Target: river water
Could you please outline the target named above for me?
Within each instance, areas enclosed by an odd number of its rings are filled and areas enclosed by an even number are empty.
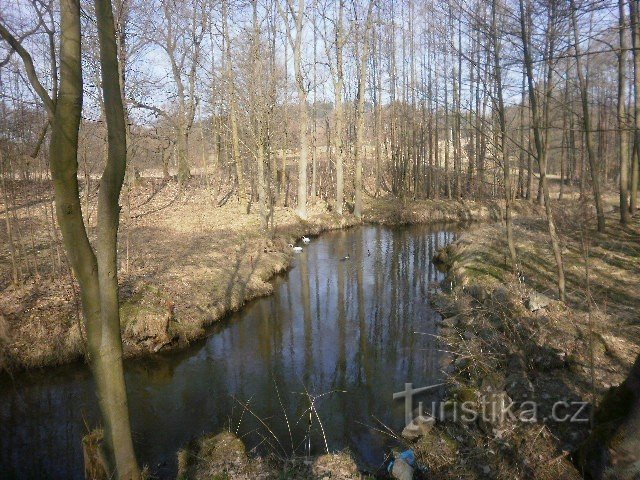
[[[437,249],[454,240],[456,233],[443,227],[421,225],[395,228],[368,226],[322,234],[297,254],[292,270],[274,280],[275,294],[250,303],[240,312],[214,327],[207,338],[182,351],[158,355],[150,359],[126,361],[125,369],[135,446],[140,462],[162,479],[175,476],[177,450],[196,437],[229,428],[241,435],[249,448],[286,455],[324,452],[326,442],[330,450],[349,448],[362,468],[375,472],[395,440],[379,431],[385,426],[400,432],[404,422],[404,401],[391,399],[394,392],[402,391],[407,381],[418,387],[438,383],[442,360],[434,336],[438,314],[429,306],[429,296],[442,277],[430,260]],[[85,365],[78,364],[0,378],[0,478],[83,478],[81,439],[88,426],[96,426],[98,415],[91,377]],[[415,397],[427,406],[438,397],[435,391]],[[309,422],[309,406],[312,400],[316,413]]]

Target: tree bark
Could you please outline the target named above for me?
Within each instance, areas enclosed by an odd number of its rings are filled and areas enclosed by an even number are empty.
[[[570,0],[571,14],[571,20],[573,28],[576,69],[580,88],[586,148],[591,174],[593,191],[597,217],[597,230],[602,233],[605,229],[605,218],[600,189],[600,183],[598,167],[592,141],[590,111],[587,85],[582,66],[581,55],[581,50],[579,46],[579,34],[576,16],[576,11],[575,0]]]
[[[357,95],[356,118],[356,140],[354,149],[355,165],[355,186],[354,215],[358,218],[362,218],[362,198],[363,182],[362,173],[363,164],[362,160],[363,154],[364,132],[365,125],[364,118],[364,110],[365,94],[369,48],[368,38],[372,23],[373,0],[369,0],[367,12],[362,34],[362,49],[360,57],[358,60],[358,82]]]
[[[235,168],[236,178],[237,197],[242,207],[246,208],[246,212],[248,215],[250,207],[249,194],[243,172],[243,163],[240,155],[239,138],[237,116],[237,105],[232,58],[228,20],[228,0],[222,0],[223,35],[225,44],[225,58],[227,89],[229,100],[229,119],[231,135],[232,151],[232,155]]]
[[[307,217],[307,173],[309,144],[308,131],[308,120],[307,101],[308,89],[305,81],[302,64],[302,50],[303,30],[305,14],[305,0],[298,0],[297,9],[294,5],[294,0],[287,0],[286,6],[293,18],[295,25],[295,36],[291,31],[288,14],[282,10],[280,3],[276,3],[282,18],[285,23],[287,36],[293,51],[294,76],[298,92],[298,100],[299,118],[298,116],[300,151],[298,166],[298,183],[297,214],[303,219]]]
[[[538,94],[534,85],[533,62],[530,51],[530,34],[527,28],[524,0],[519,0],[520,19],[521,39],[523,44],[524,62],[526,71],[532,122],[532,128],[534,136],[534,140],[540,172],[540,177],[544,199],[545,211],[547,219],[548,229],[557,269],[557,283],[560,300],[564,302],[565,294],[565,278],[561,250],[551,207],[550,198],[546,175],[546,152],[541,134],[542,128],[539,114],[538,99]],[[549,84],[546,88],[551,88]],[[552,68],[550,65],[546,68]]]
[[[636,0],[629,0],[632,41],[632,46],[634,69],[633,67],[634,77],[634,147],[633,162],[631,176],[629,207],[631,216],[635,214],[637,207],[638,188],[640,165],[640,64],[640,53],[638,50],[640,46],[640,1]]]
[[[98,201],[96,255],[100,288],[100,324],[86,330],[101,409],[105,421],[104,434],[107,448],[114,459],[116,475],[121,479],[137,479],[140,475],[133,447],[122,361],[122,345],[120,327],[117,269],[117,236],[120,209],[119,198],[125,174],[127,152],[125,119],[119,75],[118,58],[112,7],[110,0],[95,0],[95,5],[100,46],[102,86],[108,134],[108,153],[107,162],[101,178]]]
[[[498,37],[497,28],[497,0],[492,0],[491,9],[492,20],[491,23],[491,35],[494,64],[494,71],[497,101],[498,103],[498,116],[500,131],[500,147],[502,158],[504,178],[505,220],[507,242],[512,268],[515,274],[517,269],[517,262],[516,251],[513,236],[512,218],[511,211],[512,207],[511,202],[511,177],[507,147],[507,132],[503,92],[502,75],[502,69],[500,61],[501,47]]]
[[[335,94],[335,131],[334,136],[336,144],[336,191],[335,208],[337,213],[341,215],[343,213],[344,197],[344,108],[343,100],[344,80],[343,54],[344,40],[343,28],[344,6],[344,0],[339,0],[338,5],[338,16],[336,26],[335,42],[336,54],[336,64],[334,84]]]
[[[0,186],[2,187],[4,204],[4,214],[7,233],[7,242],[9,247],[12,269],[12,283],[17,286],[20,282],[20,277],[18,267],[18,260],[13,237],[13,230],[9,210],[9,197],[7,193],[7,189],[5,177],[4,158],[0,149]]]
[[[60,83],[57,97],[53,100],[41,86],[35,74],[29,78],[48,111],[52,127],[49,154],[57,217],[70,263],[79,281],[83,312],[87,333],[89,361],[94,375],[99,402],[105,428],[106,453],[110,462],[108,475],[123,479],[137,479],[140,475],[133,448],[122,364],[122,348],[120,332],[117,269],[117,233],[120,209],[118,203],[126,166],[126,136],[112,7],[109,0],[95,0],[102,76],[102,85],[109,138],[107,163],[102,176],[98,204],[98,227],[95,253],[90,244],[83,219],[78,182],[78,135],[81,117],[83,94],[80,5],[77,0],[60,0]],[[28,71],[33,64],[27,52],[20,47],[23,60]],[[0,33],[4,38],[7,30],[0,27]]]
[[[626,60],[628,47],[626,33],[625,0],[619,0],[619,42],[620,50],[618,54],[618,99],[617,111],[619,134],[619,163],[620,167],[619,194],[620,220],[623,225],[628,224],[630,216],[628,202],[629,176],[629,156],[628,137],[626,131],[627,126],[626,117],[627,86],[626,71]]]

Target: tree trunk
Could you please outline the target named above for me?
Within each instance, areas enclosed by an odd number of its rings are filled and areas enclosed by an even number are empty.
[[[627,99],[626,58],[627,47],[626,30],[625,0],[619,0],[619,41],[620,51],[618,55],[618,99],[617,111],[619,135],[619,163],[620,167],[619,184],[619,194],[620,220],[622,224],[628,224],[630,215],[629,216],[628,196],[629,180],[628,176],[629,168],[629,158],[628,137],[626,131],[626,103]]]
[[[571,19],[573,28],[575,57],[577,74],[580,88],[583,117],[584,132],[588,159],[591,172],[593,192],[597,215],[597,227],[599,232],[603,232],[605,228],[605,218],[600,189],[600,183],[598,167],[595,154],[592,143],[591,126],[590,111],[587,85],[582,68],[581,55],[581,51],[579,47],[579,35],[576,17],[576,11],[575,0],[570,0],[571,12]]]
[[[517,263],[516,252],[513,238],[513,234],[511,210],[511,177],[507,147],[507,131],[504,100],[503,96],[502,73],[501,65],[500,61],[501,47],[498,37],[497,28],[497,10],[496,0],[492,0],[491,9],[492,18],[491,27],[491,36],[494,61],[494,68],[495,82],[498,106],[498,115],[500,131],[500,148],[502,156],[504,179],[505,215],[505,221],[507,242],[512,268],[515,274],[517,269]]]
[[[299,96],[299,119],[300,151],[298,166],[298,185],[297,212],[299,216],[303,219],[307,217],[307,176],[308,154],[308,119],[306,94],[304,87],[300,87],[298,92]]]
[[[637,0],[629,0],[632,41],[632,46],[634,69],[634,149],[630,191],[629,207],[631,215],[634,215],[637,208],[637,204],[640,162],[640,155],[639,151],[640,147],[640,52],[638,52],[640,45],[640,2]]]
[[[112,6],[110,0],[95,0],[95,4],[100,45],[100,54],[105,115],[109,137],[107,162],[101,179],[98,202],[96,255],[100,288],[100,324],[98,329],[87,328],[89,347],[101,407],[105,423],[104,434],[107,446],[114,458],[117,476],[121,479],[138,479],[140,475],[133,447],[122,361],[122,345],[120,329],[117,265],[117,236],[120,209],[119,198],[125,174],[127,153],[126,128],[119,73]]]
[[[372,20],[372,12],[375,1],[369,0],[368,9],[362,34],[362,49],[360,58],[358,60],[358,70],[359,70],[357,95],[356,118],[356,139],[354,151],[355,163],[355,188],[354,215],[358,218],[362,218],[362,196],[363,184],[362,173],[363,164],[362,159],[363,155],[364,133],[365,122],[364,121],[364,112],[365,92],[369,51],[368,35],[371,28]]]
[[[540,176],[543,194],[549,234],[557,268],[557,281],[560,300],[564,302],[565,294],[565,278],[561,250],[551,207],[549,193],[546,176],[546,151],[544,147],[541,131],[542,127],[539,114],[538,101],[538,94],[534,85],[533,62],[530,51],[530,38],[526,23],[527,16],[525,11],[524,0],[519,0],[521,38],[523,45],[524,61],[526,70],[534,140],[540,172]],[[549,64],[546,68],[553,68]],[[547,88],[552,88],[548,83]]]
[[[293,15],[295,23],[295,35],[293,35],[289,26],[288,14],[283,11],[279,3],[276,4],[279,9],[286,26],[287,35],[293,51],[293,59],[295,80],[298,92],[298,100],[299,118],[298,116],[300,151],[298,165],[298,184],[297,207],[296,211],[299,216],[304,219],[307,217],[307,173],[309,142],[308,133],[307,88],[305,81],[302,62],[302,51],[303,29],[305,14],[305,0],[298,0],[297,9],[294,5],[294,0],[287,0],[287,6],[289,11]]]
[[[7,232],[7,240],[9,248],[12,268],[12,283],[17,286],[20,282],[20,277],[18,269],[18,261],[13,236],[12,222],[10,217],[9,208],[9,198],[7,191],[5,176],[4,161],[1,149],[0,152],[0,177],[3,194],[5,223]]]
[[[247,215],[250,210],[250,194],[244,176],[242,159],[240,154],[238,124],[237,117],[237,105],[232,58],[228,20],[228,0],[223,0],[222,4],[223,36],[225,44],[225,58],[227,90],[229,106],[229,122],[231,137],[233,162],[235,169],[236,179],[237,197],[239,202],[242,207],[246,208]]]
[[[102,176],[99,194],[96,252],[91,247],[83,220],[78,181],[78,134],[81,117],[83,89],[82,70],[80,6],[78,0],[60,0],[60,83],[57,99],[52,99],[37,78],[30,55],[22,47],[4,28],[0,29],[2,36],[9,39],[24,61],[28,78],[45,105],[52,125],[49,155],[57,217],[70,263],[80,284],[83,313],[87,331],[89,360],[95,378],[99,402],[105,428],[106,453],[110,462],[108,475],[123,479],[137,479],[140,475],[133,449],[122,363],[122,347],[120,333],[117,269],[117,232],[119,216],[118,202],[126,165],[126,136],[112,8],[110,0],[95,0],[100,50],[102,85],[109,138],[107,162]]]
[[[339,0],[339,6],[338,17],[336,27],[336,37],[335,41],[336,55],[336,66],[334,87],[335,103],[335,131],[334,136],[336,144],[336,191],[335,208],[337,213],[341,215],[343,213],[344,195],[344,113],[343,95],[344,83],[343,58],[343,47],[344,43],[343,28],[344,0]]]
[[[184,125],[180,124],[178,129],[177,150],[178,176],[179,185],[182,185],[189,180],[191,176],[189,162],[189,135],[188,131]]]

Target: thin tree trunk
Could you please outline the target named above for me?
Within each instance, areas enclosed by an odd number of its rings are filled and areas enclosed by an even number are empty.
[[[122,361],[122,345],[120,329],[117,265],[117,235],[120,209],[119,198],[125,174],[127,152],[125,119],[119,75],[118,59],[112,6],[110,0],[95,0],[95,5],[100,46],[100,57],[105,114],[109,136],[107,162],[101,179],[98,202],[96,255],[100,288],[100,328],[87,328],[89,348],[101,406],[105,423],[104,429],[107,448],[112,451],[118,479],[138,479],[140,475],[133,447]]]
[[[96,251],[92,249],[83,220],[78,181],[78,135],[81,116],[83,91],[82,68],[80,4],[75,0],[60,0],[60,82],[58,98],[52,99],[37,78],[31,57],[4,27],[0,28],[0,34],[15,45],[26,66],[28,78],[47,108],[52,127],[49,155],[55,198],[56,212],[69,260],[80,284],[83,311],[87,333],[89,359],[96,383],[98,397],[105,430],[104,435],[107,457],[111,463],[109,475],[122,479],[137,479],[140,475],[133,449],[122,363],[122,348],[120,332],[117,268],[117,232],[119,216],[118,200],[124,177],[126,162],[126,136],[112,8],[109,0],[95,0],[102,75],[102,85],[109,138],[109,152],[99,191]]]
[[[565,281],[563,264],[561,250],[551,207],[550,199],[546,176],[546,151],[544,146],[541,132],[542,128],[539,115],[538,101],[537,92],[534,85],[533,63],[530,51],[530,38],[526,23],[527,16],[525,11],[524,0],[519,0],[521,38],[523,45],[524,60],[527,76],[530,107],[531,107],[532,125],[534,136],[534,140],[540,172],[542,189],[544,197],[545,210],[550,238],[557,268],[557,280],[559,296],[562,302],[565,298]],[[550,64],[546,68],[552,68]],[[546,88],[550,88],[549,84]]]
[[[362,194],[363,184],[362,173],[363,164],[362,159],[363,155],[364,133],[364,112],[365,92],[369,51],[369,45],[368,38],[372,23],[372,14],[374,1],[370,0],[364,25],[362,35],[362,49],[360,58],[358,60],[358,71],[359,69],[357,96],[356,117],[356,139],[354,151],[355,163],[355,190],[354,215],[358,218],[362,218]]]
[[[344,195],[344,109],[343,99],[344,81],[343,56],[344,36],[343,32],[344,0],[339,0],[338,5],[338,15],[336,27],[336,36],[335,40],[336,56],[336,65],[334,86],[335,106],[335,131],[334,136],[336,144],[336,199],[335,208],[337,213],[341,215],[343,213]]]
[[[12,281],[14,285],[18,285],[20,282],[20,278],[18,268],[18,260],[14,244],[12,224],[9,211],[9,198],[7,194],[7,190],[5,176],[4,161],[2,157],[2,151],[0,148],[0,170],[1,168],[0,177],[3,194],[5,221],[7,232],[7,238],[9,247],[12,269]]]
[[[109,154],[101,182],[98,204],[98,227],[95,253],[89,241],[82,214],[78,180],[78,134],[81,116],[83,95],[80,5],[76,0],[60,0],[60,82],[58,98],[52,99],[37,78],[31,57],[4,28],[0,28],[0,34],[15,45],[26,66],[28,79],[46,106],[52,127],[49,155],[55,196],[56,212],[69,260],[80,284],[83,312],[87,331],[89,359],[96,382],[97,392],[105,429],[104,437],[107,457],[111,463],[109,475],[122,479],[137,479],[140,475],[133,449],[122,364],[122,347],[120,333],[116,253],[119,212],[118,200],[124,177],[126,162],[126,137],[112,8],[109,0],[95,0],[99,39],[103,89],[109,139]]]
[[[630,217],[629,212],[628,199],[629,179],[628,175],[629,169],[629,156],[628,137],[626,131],[627,126],[626,119],[626,102],[627,98],[626,59],[628,46],[626,36],[626,27],[625,0],[619,0],[619,41],[620,51],[618,55],[618,100],[617,111],[619,135],[619,163],[620,167],[619,184],[619,194],[620,220],[622,224],[628,224]]]
[[[634,69],[634,150],[631,177],[629,207],[631,216],[635,214],[637,207],[638,188],[640,169],[640,51],[639,53],[640,45],[640,2],[637,0],[629,0],[632,41],[632,46]]]
[[[235,168],[236,180],[237,196],[241,206],[246,209],[247,215],[250,210],[250,198],[249,189],[244,176],[242,159],[240,154],[239,137],[237,115],[237,104],[235,86],[235,79],[233,69],[228,19],[228,0],[223,0],[222,4],[223,22],[223,33],[225,45],[225,56],[227,89],[229,100],[229,118],[232,148],[232,155]]]
[[[252,62],[252,75],[254,88],[250,96],[253,114],[254,132],[256,143],[257,178],[258,200],[261,224],[265,231],[268,227],[269,213],[267,209],[267,189],[265,173],[265,154],[267,139],[267,133],[265,127],[267,111],[269,107],[264,105],[269,101],[266,98],[268,94],[263,88],[262,79],[264,77],[263,72],[260,55],[260,24],[258,20],[258,8],[257,0],[253,0],[253,15]]]
[[[509,165],[509,158],[507,148],[507,131],[503,93],[502,78],[502,72],[500,60],[501,46],[498,38],[497,27],[497,0],[492,0],[491,9],[492,18],[491,25],[491,35],[493,51],[495,83],[498,105],[498,116],[500,131],[500,147],[502,158],[504,177],[505,220],[507,243],[511,261],[511,266],[515,274],[517,268],[517,261],[513,233],[511,209],[511,175]]]
[[[307,217],[307,181],[308,149],[309,145],[308,136],[308,129],[307,96],[303,86],[300,86],[298,91],[299,97],[299,118],[300,152],[298,166],[298,178],[297,213],[303,219]]]
[[[605,219],[600,190],[600,183],[598,166],[592,143],[590,111],[587,84],[582,68],[581,55],[581,50],[579,46],[579,35],[576,17],[576,11],[575,0],[570,0],[571,12],[571,19],[573,28],[576,69],[580,88],[583,117],[584,132],[588,159],[591,172],[593,192],[597,216],[597,228],[599,232],[603,232],[605,228]]]

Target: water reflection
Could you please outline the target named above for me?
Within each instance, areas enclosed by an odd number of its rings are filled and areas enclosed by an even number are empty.
[[[296,259],[296,265],[287,277],[276,280],[275,295],[255,302],[221,326],[206,340],[183,352],[127,363],[126,372],[136,449],[141,461],[162,478],[174,474],[176,450],[195,437],[230,426],[244,435],[248,445],[290,451],[294,446],[300,454],[307,426],[305,389],[314,394],[339,390],[318,400],[317,406],[331,449],[350,447],[364,467],[375,468],[381,463],[390,439],[370,429],[379,421],[400,430],[404,418],[403,402],[392,402],[392,392],[401,390],[406,381],[421,386],[438,380],[440,368],[434,337],[413,332],[434,333],[436,314],[428,305],[429,285],[442,279],[430,260],[436,249],[452,241],[454,233],[422,226],[397,229],[366,227],[327,234],[313,241]],[[0,379],[0,478],[82,478],[81,436],[87,425],[96,425],[95,401],[91,379],[85,367],[73,366],[44,372],[24,374],[15,379]],[[249,414],[241,415],[241,408],[235,399],[250,402],[251,410],[267,421],[283,445],[279,447]],[[315,423],[310,446],[315,453],[322,450],[323,440]],[[293,427],[292,439],[289,435],[276,386]]]

